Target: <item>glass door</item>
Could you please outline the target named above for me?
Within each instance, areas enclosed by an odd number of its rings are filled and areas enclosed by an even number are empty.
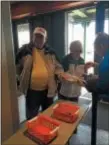
[[[86,37],[85,44],[86,42],[85,47],[86,45],[85,52],[85,62],[92,61],[93,63],[94,59],[94,47],[95,33],[95,21],[92,21],[88,22],[88,23],[86,27]],[[93,73],[94,71],[93,67],[92,69],[91,67],[88,71],[88,73]]]
[[[88,7],[90,8],[86,8],[78,9],[74,10],[68,13],[68,42],[67,55],[69,52],[69,47],[71,42],[75,40],[79,40],[82,43],[83,49],[82,57],[84,58],[85,62],[90,61],[94,61],[94,52],[93,45],[95,37],[95,14],[96,10],[95,7]],[[86,89],[83,88],[81,94],[83,95],[87,92]],[[93,69],[91,69],[93,68],[89,69],[88,73],[93,73]]]

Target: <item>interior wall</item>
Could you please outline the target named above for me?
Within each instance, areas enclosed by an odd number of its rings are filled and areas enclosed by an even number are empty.
[[[48,34],[48,43],[55,51],[59,57],[61,59],[65,53],[65,40],[64,38],[65,34],[64,36],[65,30],[65,12],[61,11],[63,12],[59,11],[61,12],[56,12],[48,14],[40,15],[32,18],[30,22],[31,32],[32,33],[35,28],[36,27],[41,26],[39,27],[43,27],[47,30]]]
[[[64,12],[60,12],[58,13],[54,13],[53,17],[51,18],[53,18],[52,21],[52,27],[53,41],[53,46],[56,51],[56,52],[59,56],[61,60],[62,59],[65,53],[65,13]]]
[[[1,93],[2,91],[1,95],[2,99],[1,100],[2,107],[1,111],[2,109],[1,119],[2,123],[1,127],[2,137],[2,141],[9,137],[11,133],[12,134],[13,132],[12,117],[12,115],[9,116],[10,113],[11,115],[11,108],[10,95],[10,91],[9,84],[8,75],[7,70],[8,72],[7,63],[6,57],[5,44],[4,37],[3,28],[2,31],[2,49],[1,53],[2,57],[1,72]]]
[[[12,40],[11,24],[10,13],[10,5],[8,1],[3,1],[1,2],[2,14],[1,12],[2,20],[2,38],[1,59],[2,57],[1,64],[1,101],[1,118],[2,122],[1,127],[2,137],[2,141],[3,141],[9,138],[19,127],[19,122],[18,105],[17,96],[16,81],[16,77],[14,59],[14,52]]]

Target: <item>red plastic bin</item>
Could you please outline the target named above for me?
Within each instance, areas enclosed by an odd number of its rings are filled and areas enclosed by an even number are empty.
[[[28,133],[34,137],[42,142],[42,143],[47,144],[51,141],[58,135],[58,131],[60,124],[59,122],[47,116],[44,115],[40,115],[32,119],[27,122],[27,129]]]
[[[69,103],[70,102],[63,102],[56,104],[53,108],[53,112],[52,116],[57,119],[60,120],[61,120],[68,123],[74,123],[77,119],[79,115],[79,113],[80,107],[78,105]]]

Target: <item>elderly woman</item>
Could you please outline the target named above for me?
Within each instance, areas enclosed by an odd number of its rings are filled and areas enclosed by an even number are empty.
[[[82,45],[80,41],[73,41],[70,46],[70,54],[68,54],[68,55],[64,57],[62,64],[65,72],[67,72],[71,74],[72,76],[76,74],[73,73],[73,69],[77,67],[79,65],[84,65],[84,60],[81,56],[82,50]],[[78,102],[79,97],[81,92],[81,86],[76,83],[73,83],[66,80],[63,80],[61,83],[60,87],[59,98],[60,99],[68,100],[71,101]],[[77,129],[76,128],[75,133],[77,133]]]
[[[38,114],[39,108],[41,105],[42,109],[43,110],[44,110],[50,106],[53,102],[53,97],[55,97],[57,89],[57,82],[56,75],[58,79],[60,75],[63,71],[61,64],[60,64],[54,51],[47,45],[46,46],[47,36],[47,32],[44,28],[36,27],[33,33],[33,41],[28,44],[26,44],[21,48],[16,57],[17,75],[18,73],[19,79],[19,83],[20,81],[18,88],[26,97],[26,116],[28,120],[34,117]]]
[[[76,75],[73,73],[73,69],[77,67],[76,66],[80,65],[84,65],[84,60],[81,56],[82,50],[82,45],[80,41],[73,41],[70,46],[70,54],[68,54],[68,55],[64,57],[62,64],[65,72],[67,72],[71,74],[72,75]],[[59,95],[59,99],[69,100],[71,101],[75,101],[77,102],[80,95],[81,89],[81,87],[77,84],[73,84],[69,82],[64,80],[61,84],[60,92]]]

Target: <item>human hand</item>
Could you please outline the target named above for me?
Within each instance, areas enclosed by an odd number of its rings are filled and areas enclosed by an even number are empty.
[[[95,67],[97,64],[98,66],[98,63],[89,61],[89,63],[88,61],[85,65],[85,69],[90,69],[88,68]]]
[[[66,72],[62,73],[60,75],[60,81],[63,82],[63,81],[67,82],[71,82],[72,76],[70,73]]]
[[[98,79],[98,75],[91,74],[89,75],[88,75],[87,79],[89,80],[93,80]]]
[[[98,76],[96,75],[91,75],[93,74],[87,76],[85,87],[86,87],[86,89],[90,92],[94,92],[92,91],[96,90],[96,85],[98,78]]]
[[[62,76],[62,81],[66,81],[70,83],[75,83],[81,86],[84,86],[85,82],[84,78],[82,76],[78,76],[72,75],[68,73],[66,73],[62,74],[61,78]]]

